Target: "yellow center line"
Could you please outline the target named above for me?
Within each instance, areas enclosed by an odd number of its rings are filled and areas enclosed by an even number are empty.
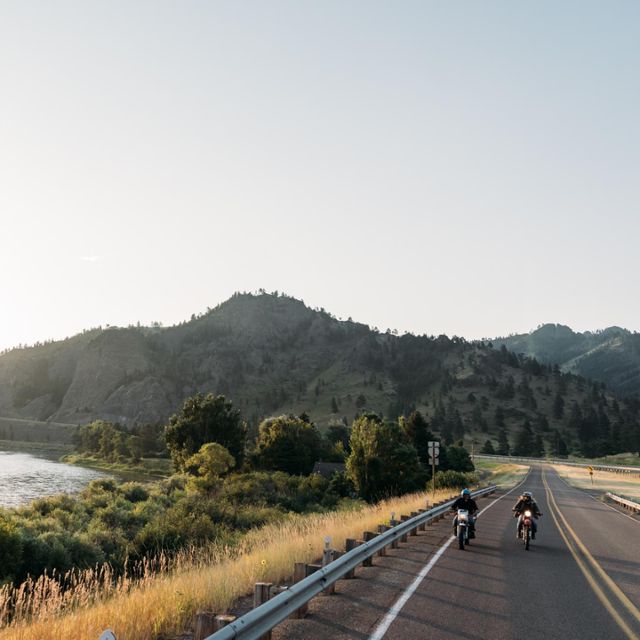
[[[560,518],[574,539],[580,549],[589,561],[594,569],[629,612],[640,623],[640,611],[630,600],[604,570],[601,566],[595,559],[569,524],[559,509],[552,494],[551,498]]]
[[[635,607],[621,591],[604,571],[579,539],[560,511],[550,489],[543,469],[542,478],[549,504],[551,515],[562,538],[592,589],[605,608],[630,640],[640,640],[633,630],[625,622],[595,579],[588,567],[576,551],[562,528],[558,519],[557,514],[573,537],[575,542],[588,559],[598,574],[618,597],[622,596],[625,607],[637,618],[640,614]],[[626,604],[625,600],[631,608]]]

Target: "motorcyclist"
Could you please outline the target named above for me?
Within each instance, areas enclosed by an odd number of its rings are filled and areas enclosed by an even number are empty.
[[[514,517],[518,517],[517,530],[517,538],[521,537],[522,524],[524,512],[527,510],[531,511],[533,517],[532,520],[532,539],[535,539],[537,530],[537,526],[536,519],[543,515],[533,497],[531,492],[525,491],[518,499],[517,504],[513,507]]]
[[[471,491],[466,488],[461,491],[461,495],[455,501],[451,506],[451,509],[456,512],[456,515],[453,520],[453,531],[455,536],[457,529],[457,520],[458,522],[457,514],[458,509],[463,509],[468,511],[469,515],[469,538],[475,538],[475,519],[474,515],[478,511],[478,507],[475,501],[471,496]]]

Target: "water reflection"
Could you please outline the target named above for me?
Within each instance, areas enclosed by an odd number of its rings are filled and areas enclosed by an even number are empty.
[[[35,498],[62,493],[71,493],[79,491],[91,480],[106,475],[97,471],[52,461],[45,458],[25,453],[0,451],[0,506],[9,507],[24,504]]]

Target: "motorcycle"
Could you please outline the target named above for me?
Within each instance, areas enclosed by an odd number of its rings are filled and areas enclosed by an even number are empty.
[[[525,510],[522,517],[522,522],[520,532],[520,536],[524,543],[525,550],[529,550],[531,537],[533,526],[533,513],[529,510]]]
[[[471,522],[471,517],[468,511],[464,509],[458,509],[457,514],[457,533],[456,533],[460,550],[464,550],[465,545],[469,544],[469,530]]]

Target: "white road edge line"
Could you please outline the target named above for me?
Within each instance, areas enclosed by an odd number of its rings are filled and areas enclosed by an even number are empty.
[[[412,596],[418,587],[449,546],[457,537],[451,536],[438,550],[428,563],[423,568],[413,582],[394,604],[385,617],[369,638],[369,640],[381,640],[406,603]],[[478,513],[478,517],[500,500],[508,495],[523,484],[528,478],[531,471],[531,466],[529,471],[522,481],[515,486],[509,491],[493,501]]]

